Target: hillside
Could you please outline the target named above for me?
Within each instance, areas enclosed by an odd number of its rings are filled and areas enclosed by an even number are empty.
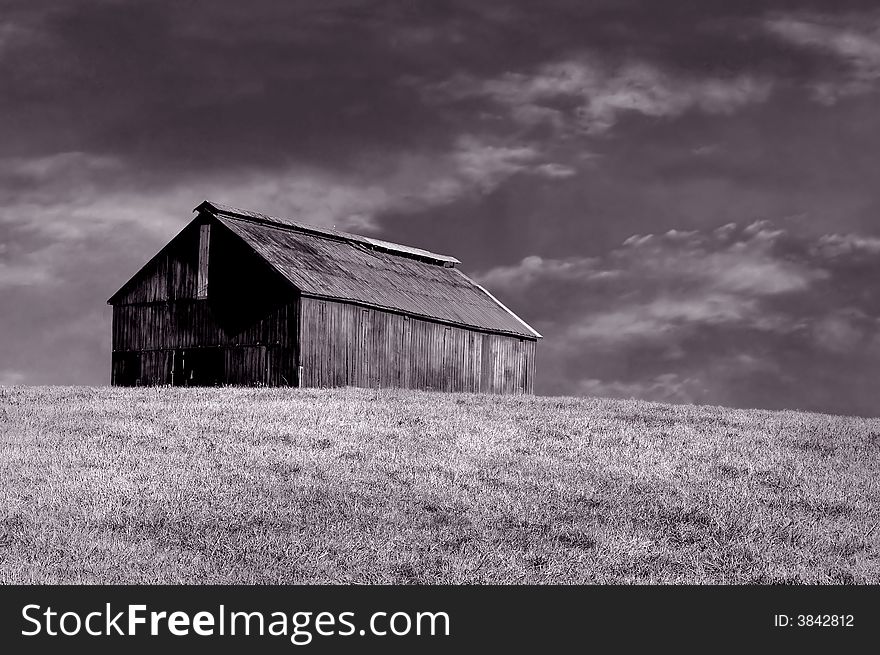
[[[880,583],[880,420],[589,399],[487,396],[359,390],[0,387],[0,582],[9,583],[703,583]]]

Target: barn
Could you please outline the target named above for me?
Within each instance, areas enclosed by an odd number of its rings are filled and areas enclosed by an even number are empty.
[[[196,217],[107,301],[112,307],[112,385],[253,385],[319,387],[357,386],[516,394],[534,392],[536,343],[541,336],[490,293],[457,269],[458,259],[416,248],[207,202],[195,207]]]

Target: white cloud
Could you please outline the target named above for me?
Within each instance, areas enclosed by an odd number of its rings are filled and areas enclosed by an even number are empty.
[[[4,258],[0,260],[0,288],[9,287],[36,286],[52,283],[51,267],[53,261],[42,256],[46,249],[32,253],[28,253],[20,259]]]
[[[765,301],[782,295],[806,292],[817,282],[828,278],[828,273],[814,262],[785,256],[776,247],[787,235],[764,222],[757,222],[742,228],[732,225],[710,232],[672,230],[660,235],[633,235],[618,249],[601,258],[576,258],[556,259],[528,256],[516,265],[497,267],[477,276],[489,287],[523,300],[536,294],[564,298],[566,318],[556,330],[571,342],[598,341],[617,343],[636,340],[663,341],[676,333],[687,333],[696,327],[729,325],[774,332],[785,332],[795,327]]]
[[[62,153],[30,159],[0,159],[0,190],[0,241],[5,245],[0,254],[0,286],[46,286],[65,282],[59,271],[109,257],[124,244],[133,245],[131,257],[148,257],[192,218],[191,210],[205,198],[228,204],[294,218],[313,223],[363,231],[374,230],[373,217],[379,212],[421,201],[396,195],[393,191],[365,180],[347,179],[319,171],[291,169],[272,174],[247,171],[209,179],[189,179],[157,188],[150,180],[143,180],[121,163],[113,159],[82,153]],[[84,244],[91,244],[86,261],[82,261]]]
[[[634,235],[617,249],[598,257],[553,258],[531,255],[514,264],[496,267],[476,277],[510,306],[527,312],[546,339],[541,343],[541,374],[553,393],[629,397],[678,402],[734,402],[748,406],[780,402],[763,393],[791,394],[786,402],[796,403],[813,394],[819,399],[830,379],[845,386],[855,376],[852,388],[857,395],[876,378],[874,363],[880,354],[880,298],[870,282],[880,276],[880,239],[854,234],[818,236],[778,229],[768,221],[757,221],[747,225],[727,224],[715,229]]]
[[[524,144],[510,145],[497,145],[466,134],[458,139],[451,156],[454,166],[454,176],[466,186],[473,186],[484,191],[489,191],[495,188],[503,181],[513,175],[523,173],[553,179],[567,178],[578,174],[576,169],[557,162],[548,162],[538,147]]]
[[[10,50],[18,44],[26,41],[34,37],[34,33],[21,25],[8,21],[0,21],[0,57],[6,51]]]
[[[466,136],[459,139],[452,155],[456,171],[462,180],[473,184],[487,191],[496,187],[500,181],[519,172],[530,170],[534,161],[540,156],[538,150],[531,146],[505,146],[488,144],[470,136]]]
[[[401,153],[384,157],[377,163],[365,157],[353,167],[355,172],[344,174],[295,164],[280,170],[232,170],[210,177],[192,177],[164,185],[139,178],[137,172],[116,159],[86,153],[67,152],[27,159],[17,158],[0,159],[0,191],[0,230],[36,234],[52,240],[77,240],[122,226],[165,238],[178,229],[193,207],[206,198],[232,205],[296,219],[309,223],[359,231],[374,231],[376,217],[388,211],[412,211],[453,201],[466,194],[490,191],[510,176],[522,171],[540,175],[559,176],[559,168],[538,168],[547,164],[535,147],[524,145],[498,145],[467,136],[458,139],[449,153]]]
[[[239,170],[205,178],[193,177],[166,184],[143,179],[126,163],[114,158],[82,152],[63,152],[31,158],[0,158],[0,241],[6,245],[6,252],[0,252],[0,286],[55,284],[63,280],[57,272],[80,254],[76,244],[101,243],[103,252],[125,243],[137,245],[132,256],[147,256],[175,234],[191,217],[191,209],[205,199],[310,223],[367,233],[377,230],[376,218],[387,212],[412,212],[448,203],[471,194],[488,193],[516,173],[559,179],[574,173],[573,169],[548,161],[536,146],[488,141],[471,135],[458,137],[448,152],[432,153],[405,152],[353,161],[352,172],[344,174],[295,164],[276,171]]]
[[[813,338],[818,345],[824,349],[832,352],[841,353],[851,352],[876,331],[876,326],[860,312],[838,310],[821,317],[814,321],[812,327]],[[861,328],[864,323],[869,323],[868,329]]]
[[[560,283],[564,281],[584,283],[593,280],[603,280],[620,275],[619,271],[602,269],[600,260],[596,258],[580,258],[576,257],[564,259],[543,258],[535,254],[524,258],[520,263],[510,266],[500,266],[478,275],[478,279],[489,288],[513,292],[527,288],[538,282]]]
[[[577,174],[577,170],[571,167],[557,163],[547,163],[536,166],[534,170],[535,173],[551,178],[566,178],[571,177]]]
[[[76,176],[79,181],[93,174],[106,174],[110,172],[122,170],[122,161],[115,157],[91,154],[80,151],[63,151],[48,155],[38,156],[28,158],[22,157],[13,157],[0,160],[0,176],[17,179],[24,182],[39,183],[44,183],[60,176]]]
[[[727,225],[709,234],[693,231],[670,230],[664,234],[633,235],[625,240],[621,247],[604,258],[581,258],[549,259],[534,255],[526,257],[517,265],[497,267],[482,274],[481,279],[490,285],[509,289],[524,288],[541,281],[578,281],[583,282],[643,279],[653,285],[662,282],[670,287],[709,288],[718,293],[763,296],[806,290],[813,280],[825,278],[825,271],[808,268],[802,263],[787,260],[776,255],[773,250],[774,242],[785,235],[785,231],[767,229],[766,223],[754,223],[740,230],[735,224]]]
[[[54,241],[48,242],[41,241],[34,243],[0,243],[0,288],[23,287],[41,287],[54,286],[65,281],[63,277],[58,275],[59,268],[64,262],[83,257],[82,251],[77,245]]]
[[[871,257],[880,255],[880,238],[862,235],[850,234],[830,234],[821,237],[814,248],[814,252],[819,255],[831,259],[855,255],[863,255]]]
[[[496,78],[481,80],[461,75],[428,90],[428,97],[436,99],[458,99],[470,97],[486,97],[505,107],[514,121],[529,126],[548,124],[558,129],[576,130],[596,135],[607,132],[617,123],[620,114],[628,112],[657,117],[676,117],[691,109],[711,114],[728,114],[747,105],[766,101],[772,86],[768,80],[749,75],[726,77],[696,76],[664,70],[651,64],[635,61],[616,67],[610,66],[593,57],[585,56],[549,63],[529,72],[510,72]]]
[[[584,316],[581,323],[572,324],[566,333],[567,337],[578,341],[595,340],[606,342],[622,342],[634,340],[662,341],[668,339],[670,332],[686,330],[695,325],[711,325],[740,324],[752,319],[761,324],[765,323],[756,314],[757,306],[753,299],[715,293],[702,293],[683,298],[663,297],[644,303],[633,304],[616,310],[601,312]]]
[[[10,369],[2,369],[0,372],[0,386],[10,386],[24,383],[26,379],[26,375],[21,371]]]
[[[619,398],[650,398],[655,401],[693,404],[697,399],[691,389],[696,386],[700,386],[700,381],[695,377],[684,377],[675,373],[663,373],[643,381],[629,382],[614,380],[604,380],[596,378],[586,378],[578,381],[574,390],[574,395]]]
[[[880,79],[880,15],[853,16],[844,14],[837,16],[812,14],[808,15],[785,15],[768,18],[764,23],[764,27],[769,33],[786,42],[801,48],[828,54],[847,63],[850,69],[848,74],[842,78],[832,74],[810,83],[814,98],[826,104],[832,104],[841,96],[865,93],[874,88]]]

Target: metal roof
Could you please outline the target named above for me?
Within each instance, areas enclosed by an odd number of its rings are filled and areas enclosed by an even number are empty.
[[[223,206],[206,202],[195,209],[212,214],[221,223],[242,239],[304,295],[353,302],[492,332],[498,332],[533,338],[542,337],[487,291],[454,267],[457,259],[419,249]]]
[[[205,211],[215,215],[223,215],[251,219],[264,224],[271,224],[289,227],[304,232],[321,235],[361,244],[389,252],[423,258],[430,261],[455,264],[462,263],[457,259],[448,255],[435,253],[422,249],[390,242],[296,221],[288,218],[275,217],[260,213],[228,206],[206,200],[193,211]]]

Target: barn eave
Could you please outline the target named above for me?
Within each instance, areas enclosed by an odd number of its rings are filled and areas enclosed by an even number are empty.
[[[374,304],[354,299],[350,299],[314,293],[300,293],[301,297],[330,302],[334,302],[358,306],[365,308],[413,318],[487,334],[494,334],[535,341],[544,337],[523,323],[530,331],[529,334],[511,330],[487,328],[466,323],[453,321],[426,314],[402,311],[396,308]]]
[[[113,306],[150,268],[194,223],[205,221],[236,237],[294,292],[302,296],[328,301],[345,303],[481,332],[536,340],[542,338],[540,334],[487,290],[453,266],[460,260],[444,255],[438,255],[420,249],[303,224],[289,224],[280,219],[204,201],[194,210],[199,214],[191,221],[106,301]],[[236,221],[251,225],[250,231],[262,228],[287,232],[292,239],[295,233],[338,243],[340,248],[353,248],[367,252],[372,250],[382,257],[397,257],[422,262],[422,266],[432,264],[426,270],[447,269],[444,275],[463,279],[473,292],[485,299],[485,309],[496,318],[488,319],[484,315],[472,316],[478,310],[450,312],[436,306],[439,302],[428,299],[412,306],[390,304],[372,301],[370,297],[350,297],[341,288],[323,294],[320,284],[299,286],[292,272],[264,252],[236,229]],[[480,303],[477,296],[471,296],[470,300]]]
[[[270,225],[279,229],[285,229],[358,245],[366,248],[423,261],[437,265],[451,267],[461,263],[457,258],[415,247],[396,243],[309,224],[228,206],[205,200],[192,211],[216,216],[226,216],[263,225]]]

